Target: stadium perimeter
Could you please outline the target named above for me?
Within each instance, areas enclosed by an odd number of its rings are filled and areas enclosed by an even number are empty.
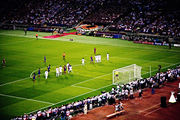
[[[151,93],[151,89],[149,88],[145,90],[144,89],[143,97],[142,99],[138,98],[138,94],[135,94],[135,99],[122,101],[124,104],[123,106],[126,112],[123,114],[112,118],[109,120],[179,120],[180,102],[174,103],[175,104],[168,103],[170,96],[170,92],[173,91],[178,91],[178,87],[180,80],[180,78],[179,77],[176,81],[168,83],[164,86],[158,89],[156,89],[156,92],[153,96]],[[94,110],[89,111],[87,115],[81,114],[80,114],[72,119],[73,120],[105,120],[107,119],[106,116],[107,115],[114,113],[114,109],[115,109],[113,105],[107,105],[102,107],[93,109]],[[161,96],[166,96],[167,107],[164,108],[160,107],[161,101]]]
[[[68,99],[67,99],[63,101],[58,102],[57,104],[60,103],[64,103],[62,102],[67,101],[80,96],[83,95],[84,95],[91,92],[101,89],[100,87],[99,89],[95,89],[91,91],[84,94],[82,94],[78,96]],[[42,101],[33,99],[27,99],[26,100],[39,102],[42,103],[46,101]],[[7,83],[6,83],[3,85],[4,84],[0,85],[0,86],[4,86],[15,82],[14,80],[13,82]],[[55,103],[48,102],[44,103],[46,104],[46,103],[51,106]],[[171,63],[171,64],[163,62],[165,64],[170,66],[174,64]],[[24,99],[24,100],[26,99],[22,98],[14,96],[15,97],[19,99]],[[22,81],[26,79],[27,78],[22,79],[18,80],[21,81],[22,80]],[[17,36],[15,34],[11,34],[12,36]],[[156,50],[161,51],[161,47],[160,49],[156,49]],[[8,37],[10,34],[6,34]],[[22,36],[25,37],[23,35],[19,35],[22,37]],[[178,53],[179,53],[179,51],[175,51]],[[9,95],[8,97],[13,97]],[[131,46],[134,47],[138,47],[136,46]],[[149,49],[151,48],[147,48],[145,49]],[[28,76],[27,80],[29,78]],[[0,95],[3,96],[3,94]],[[28,42],[30,41],[29,39]],[[107,85],[110,86],[112,85]],[[103,86],[106,87],[108,86]],[[48,106],[44,107],[45,108]],[[11,44],[10,42],[9,44]],[[7,43],[6,45],[8,45]],[[79,84],[78,82],[77,84]],[[79,85],[78,87],[80,87]],[[85,89],[87,89],[86,87]],[[33,36],[32,37],[33,39]],[[168,66],[167,67],[168,69]]]

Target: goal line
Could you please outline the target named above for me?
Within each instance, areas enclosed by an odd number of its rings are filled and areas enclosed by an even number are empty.
[[[133,64],[128,66],[127,66],[113,70],[112,75],[113,73],[112,78],[113,81],[112,82],[113,84],[117,84],[121,82],[128,82],[139,79],[143,78],[141,76],[141,71],[142,67],[135,64]]]

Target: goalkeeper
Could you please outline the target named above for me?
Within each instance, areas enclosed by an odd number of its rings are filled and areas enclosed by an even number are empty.
[[[117,70],[115,73],[115,79],[118,80],[119,80],[119,75]]]

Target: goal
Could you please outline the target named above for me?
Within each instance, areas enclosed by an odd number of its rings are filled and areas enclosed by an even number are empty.
[[[112,77],[113,81],[113,84],[125,83],[135,80],[143,78],[141,76],[141,69],[142,67],[135,64],[133,64],[131,65],[117,69],[113,70],[113,77],[112,75],[113,79]]]

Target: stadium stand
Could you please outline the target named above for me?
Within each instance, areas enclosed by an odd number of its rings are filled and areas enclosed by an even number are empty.
[[[138,1],[129,1],[129,9],[131,9],[129,13],[125,16],[120,17],[118,21],[115,23],[110,25],[109,28],[109,29],[122,31],[134,32],[138,32],[154,34],[168,35],[175,36],[179,36],[180,34],[178,31],[179,31],[179,27],[175,27],[178,26],[180,26],[177,14],[180,12],[178,11],[172,11],[168,13],[165,9],[167,5],[167,2],[165,1],[152,1],[154,0],[146,1],[140,1],[136,0]]]
[[[71,26],[77,24],[83,20],[87,15],[93,12],[93,10],[98,9],[98,5],[99,7],[102,3],[103,5],[103,0],[93,0],[95,1],[89,0],[85,1],[81,0],[70,0],[66,1],[56,0],[49,0],[41,1],[43,0],[33,1],[35,0],[31,1],[25,5],[24,4],[24,8],[20,9],[15,13],[11,13],[12,15],[8,22],[12,24],[21,24],[40,25],[57,25],[55,26],[62,25]]]
[[[18,24],[28,25],[45,26],[65,26],[72,27],[77,25],[81,23],[100,24],[106,26],[104,30],[117,31],[121,31],[137,33],[144,33],[153,34],[166,35],[176,37],[180,37],[180,29],[179,14],[180,12],[178,7],[173,9],[172,7],[168,7],[170,1],[166,0],[128,0],[130,1],[122,0],[89,0],[85,1],[81,0],[69,0],[65,1],[57,0],[44,0],[46,1],[38,0],[33,0],[26,3],[22,4],[22,7],[13,11],[9,11],[8,15],[1,16],[1,23]]]
[[[9,24],[13,25],[18,24],[26,26],[34,26],[38,27],[47,26],[64,26],[72,28],[79,24],[84,23],[84,24],[103,25],[105,26],[103,30],[96,32],[96,36],[102,32],[102,35],[107,33],[109,36],[113,36],[114,34],[122,32],[133,33],[138,33],[170,36],[173,37],[180,37],[180,18],[179,16],[180,12],[179,7],[172,9],[172,7],[168,7],[169,3],[169,0],[30,0],[32,1],[20,2],[20,7],[9,11],[5,11],[1,12],[0,26],[3,24]],[[25,119],[30,120],[37,119],[42,119],[44,120],[56,118],[69,118],[81,112],[82,114],[85,103],[89,104],[88,105],[88,110],[109,104],[113,104],[116,98],[117,99],[122,101],[130,97],[130,91],[133,90],[133,92],[137,91],[140,89],[155,87],[159,87],[164,84],[168,81],[174,81],[180,74],[180,68],[169,70],[163,73],[159,73],[152,77],[134,81],[123,85],[117,85],[117,88],[112,88],[111,92],[102,92],[102,94],[97,96],[90,97],[86,99],[53,108],[51,107],[47,109],[38,111],[34,113],[28,114],[14,118],[14,120]],[[134,35],[129,36],[127,35],[122,35],[122,38],[127,40],[140,41],[154,42],[157,40],[152,37],[145,37]],[[126,96],[122,91],[128,90],[128,96]],[[117,31],[114,33],[111,31]],[[165,42],[168,42],[167,38]]]

